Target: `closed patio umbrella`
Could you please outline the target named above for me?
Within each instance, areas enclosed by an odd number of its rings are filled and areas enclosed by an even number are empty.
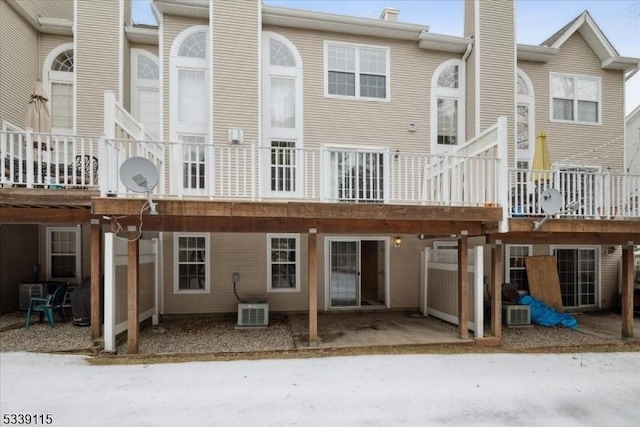
[[[551,163],[548,149],[546,132],[542,131],[539,131],[536,136],[536,141],[531,169],[533,170],[532,177],[532,182],[544,181],[549,180],[551,176],[550,172],[551,170]]]
[[[51,115],[49,109],[47,96],[41,81],[37,81],[34,85],[29,105],[26,121],[26,127],[31,129],[36,133],[51,133]]]

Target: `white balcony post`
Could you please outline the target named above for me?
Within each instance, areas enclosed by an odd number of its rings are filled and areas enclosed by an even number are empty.
[[[251,149],[250,153],[251,157],[251,193],[251,200],[254,201],[256,200],[259,189],[258,188],[260,184],[260,176],[261,176],[258,165],[260,164],[260,160],[256,158],[258,153],[255,141],[251,145]]]
[[[33,135],[32,131],[29,127],[26,131],[25,145],[26,161],[24,173],[26,174],[26,182],[27,188],[33,188],[34,174],[34,157],[33,153],[34,149],[33,144]]]
[[[441,193],[442,201],[447,205],[449,205],[451,201],[451,197],[452,192],[449,176],[450,172],[449,167],[449,155],[445,154],[443,157],[441,164],[442,164],[442,171],[441,169],[442,177],[442,195]]]
[[[498,175],[497,189],[498,193],[498,202],[502,210],[502,219],[499,225],[499,231],[504,233],[509,231],[508,209],[509,198],[508,189],[508,145],[507,122],[507,116],[500,116],[498,119],[497,139],[498,161],[498,166],[499,170]]]
[[[116,301],[115,291],[115,262],[114,235],[110,231],[104,234],[104,325],[104,343],[105,351],[112,352],[116,350],[116,333],[115,329],[116,325],[116,309],[115,305]]]
[[[115,139],[115,104],[116,106],[115,95],[110,91],[104,91],[104,113],[103,130],[105,138],[110,139]]]
[[[98,147],[98,157],[102,163],[98,169],[98,178],[100,193],[101,197],[105,197],[108,190],[110,190],[109,180],[110,178],[108,174],[113,168],[109,167],[107,152],[106,142],[104,136],[99,138]]]
[[[390,189],[390,184],[389,182],[392,178],[390,171],[390,153],[388,148],[385,148],[383,152],[383,172],[384,174],[382,178],[383,180],[383,193],[384,195],[383,199],[383,203],[389,203],[390,200],[392,200],[391,194],[389,193]],[[400,184],[408,185],[408,182],[404,181],[404,182]]]

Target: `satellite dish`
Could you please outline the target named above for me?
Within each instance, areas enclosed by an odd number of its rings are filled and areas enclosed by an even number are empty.
[[[148,159],[141,157],[132,157],[124,161],[121,166],[119,174],[121,182],[131,191],[141,193],[147,193],[151,214],[157,214],[156,205],[151,199],[151,191],[157,186],[159,179],[159,175],[156,166]]]
[[[554,215],[560,212],[563,202],[561,193],[557,190],[553,188],[548,188],[541,193],[540,198],[540,206],[544,213],[550,215]]]

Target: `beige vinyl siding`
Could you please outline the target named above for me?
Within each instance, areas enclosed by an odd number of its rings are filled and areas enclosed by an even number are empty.
[[[38,17],[64,19],[71,21],[73,20],[74,0],[12,0],[20,7],[32,17],[36,20]]]
[[[18,285],[22,283],[28,283],[38,279],[33,272],[33,265],[38,263],[38,229],[37,225],[0,224],[0,313],[6,313],[18,309]],[[20,250],[16,250],[19,246]]]
[[[214,144],[227,144],[227,129],[242,129],[244,133],[244,142],[249,143],[258,140],[258,115],[259,95],[258,90],[259,68],[258,51],[259,47],[258,34],[258,0],[240,2],[239,1],[212,1],[213,13],[213,22],[211,27],[213,32],[213,140]]]
[[[606,309],[612,309],[618,307],[619,283],[620,278],[619,276],[622,250],[620,246],[616,246],[616,252],[611,255],[606,255],[607,245],[600,248],[601,255],[600,258],[600,269],[601,267],[600,275],[601,285],[600,289],[601,297],[601,308]]]
[[[119,74],[120,36],[123,29],[118,26],[120,9],[118,2],[108,2],[92,0],[78,1],[77,32],[77,50],[75,54],[76,92],[77,110],[76,108],[77,133],[81,135],[101,135],[104,131],[103,115],[104,97],[104,91],[112,91],[118,101],[119,97]]]
[[[43,78],[43,69],[46,58],[52,50],[64,44],[73,42],[73,37],[69,36],[52,34],[40,34],[40,46],[39,65],[40,69],[38,71],[40,77]]]
[[[308,148],[329,144],[342,144],[389,147],[403,151],[428,153],[430,144],[430,88],[433,72],[443,61],[461,56],[418,49],[416,42],[317,32],[277,27],[265,27],[265,31],[272,31],[287,37],[297,48],[302,58],[304,85],[304,146]],[[390,48],[390,77],[388,85],[391,102],[350,99],[329,98],[324,96],[324,41],[352,43]],[[410,122],[416,124],[416,132],[408,132],[407,127]]]
[[[164,80],[161,84],[162,97],[163,103],[163,120],[162,118],[163,128],[162,132],[165,141],[169,141],[171,136],[170,130],[171,126],[170,114],[171,108],[171,99],[170,95],[171,91],[171,49],[176,37],[183,31],[194,26],[201,25],[208,25],[208,20],[181,17],[172,15],[164,15],[163,25],[161,27],[163,33],[158,35],[163,39],[163,65],[162,63]]]
[[[425,242],[420,240],[414,235],[402,235],[402,245],[398,248],[394,247],[392,243],[394,236],[390,238],[390,243],[388,246],[390,265],[390,308],[415,308],[419,306],[420,284],[420,258],[422,249],[425,247]]]
[[[123,69],[122,73],[123,81],[123,89],[122,104],[125,109],[130,112],[131,110],[131,48],[130,43],[127,37],[124,37],[123,50]]]
[[[576,32],[562,45],[558,54],[547,63],[535,63],[522,61],[519,66],[531,78],[535,93],[535,131],[545,130],[552,164],[563,163],[573,163],[609,167],[614,170],[623,170],[623,143],[622,138],[624,126],[623,93],[624,87],[622,71],[602,70],[600,62],[581,36]],[[602,110],[602,125],[596,125],[550,122],[549,76],[551,72],[597,77],[601,77]],[[589,152],[620,137],[619,142],[610,145],[587,156],[581,156],[576,160],[572,160],[576,154]]]
[[[0,76],[0,127],[3,119],[16,126],[24,128],[31,91],[39,75],[38,64],[38,33],[4,2],[0,2],[0,16],[2,16],[2,25],[0,25]]]
[[[159,50],[158,45],[141,44],[137,43],[130,43],[129,48],[130,50],[135,49],[141,49],[153,54],[153,55],[158,56],[159,54]]]
[[[480,43],[480,132],[495,124],[499,116],[508,116],[508,139],[512,138],[514,134],[513,130],[515,113],[515,77],[516,73],[515,54],[514,3],[506,2],[480,2],[479,8],[480,18],[480,29],[479,33]],[[509,150],[513,152],[513,144],[509,144]]]
[[[465,126],[466,139],[467,141],[473,138],[476,133],[476,52],[476,46],[474,45],[467,59],[465,69]]]

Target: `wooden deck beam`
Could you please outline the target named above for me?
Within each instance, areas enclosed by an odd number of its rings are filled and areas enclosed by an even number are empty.
[[[502,333],[502,285],[504,281],[504,273],[503,250],[504,248],[501,241],[499,239],[491,245],[491,294],[490,298],[491,310],[491,332],[494,337],[500,338]]]
[[[99,220],[92,220],[91,225],[91,245],[90,249],[91,279],[91,295],[90,299],[91,315],[91,334],[92,340],[98,339],[102,334],[101,303],[101,289],[102,275],[101,270],[102,248],[102,230]]]
[[[313,347],[317,346],[318,340],[317,309],[317,231],[311,228],[308,232],[308,282],[309,320],[309,345]]]
[[[626,245],[629,240],[640,241],[640,233],[634,233],[629,230],[625,231],[621,230],[617,232],[598,232],[594,231],[590,232],[518,232],[511,231],[504,234],[490,234],[488,237],[488,242],[493,243],[499,240],[506,244],[529,244],[538,245],[561,244],[603,245]]]
[[[468,339],[469,337],[468,329],[469,315],[469,289],[468,266],[468,235],[464,233],[459,237],[458,244],[458,322],[458,334],[460,339]]]
[[[139,288],[138,284],[139,280],[139,246],[138,233],[135,227],[128,227],[128,268],[127,281],[128,285],[127,300],[128,304],[127,331],[127,344],[128,354],[137,354],[139,351]]]
[[[622,323],[621,338],[633,338],[634,322],[634,297],[633,293],[634,271],[634,247],[633,242],[628,242],[628,244],[623,246],[622,257],[621,310]]]

